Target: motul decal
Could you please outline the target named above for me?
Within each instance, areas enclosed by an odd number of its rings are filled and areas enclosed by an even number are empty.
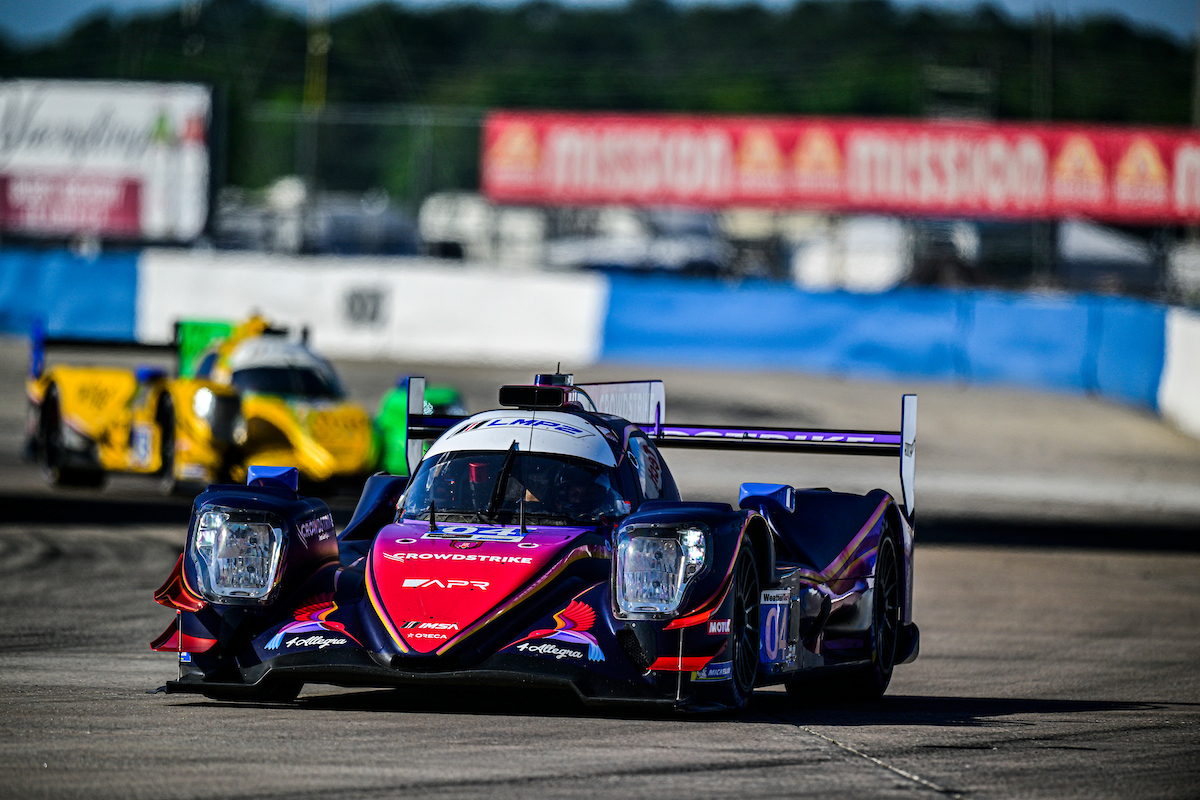
[[[707,633],[711,635],[729,635],[731,627],[731,621],[728,619],[713,619],[708,621]]]

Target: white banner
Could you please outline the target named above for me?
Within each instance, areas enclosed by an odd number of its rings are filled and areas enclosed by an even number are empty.
[[[1180,308],[1170,308],[1167,313],[1164,364],[1158,395],[1159,410],[1162,415],[1188,434],[1200,437],[1200,314]]]
[[[308,326],[314,348],[324,355],[335,357],[530,365],[549,371],[560,361],[567,372],[594,363],[599,358],[608,301],[608,282],[600,275],[515,273],[421,258],[293,257],[261,254],[150,249],[143,253],[138,268],[137,339],[143,342],[169,341],[177,319],[212,319],[237,321],[257,311],[276,324],[296,329]]]
[[[212,105],[210,89],[202,85],[171,83],[14,80],[0,82],[0,231],[35,236],[93,235],[108,238],[176,242],[191,242],[202,232],[208,215],[210,159],[208,144]]]

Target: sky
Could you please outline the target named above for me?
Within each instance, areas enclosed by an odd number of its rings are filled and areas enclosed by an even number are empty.
[[[991,4],[1019,19],[1031,17],[1038,10],[1050,8],[1057,19],[1100,14],[1122,17],[1138,26],[1163,31],[1182,41],[1194,39],[1198,23],[1198,0],[1050,0],[991,0]],[[119,15],[180,5],[180,0],[0,0],[0,25],[10,38],[20,43],[32,43],[56,38],[85,17],[106,8]],[[978,4],[977,0],[892,0],[905,7],[920,5],[952,10],[970,10]],[[327,0],[332,16],[374,0]],[[307,11],[309,0],[270,0],[275,4],[303,14]],[[622,0],[564,0],[566,5],[608,6],[622,4]],[[405,0],[404,4],[413,7],[427,7],[442,4],[449,0]],[[737,2],[742,0],[674,0],[681,4],[700,2],[718,3]],[[512,5],[521,0],[477,0],[485,4]],[[789,4],[790,0],[759,0],[768,6]]]

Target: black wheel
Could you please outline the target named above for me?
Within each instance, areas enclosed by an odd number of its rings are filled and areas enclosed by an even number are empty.
[[[730,646],[732,669],[731,681],[721,685],[719,701],[733,710],[745,708],[752,694],[757,676],[759,654],[760,602],[760,584],[756,559],[752,549],[747,546],[739,553],[735,567],[732,591],[734,603],[731,615]]]
[[[160,492],[168,495],[178,493],[179,487],[175,472],[176,432],[175,413],[170,395],[164,391],[155,414],[155,423],[160,432],[159,443],[160,465],[157,475]]]
[[[895,665],[900,622],[901,590],[899,552],[895,539],[885,527],[879,546],[876,562],[872,623],[870,632],[871,652],[870,664],[852,668],[826,679],[807,682],[787,683],[789,696],[811,701],[825,700],[839,702],[874,702],[881,698],[889,685]]]
[[[63,424],[57,389],[52,383],[44,395],[39,417],[38,428],[41,445],[42,466],[49,482],[57,486],[99,487],[104,481],[105,476],[102,470],[81,468],[68,464],[68,452],[63,441]]]

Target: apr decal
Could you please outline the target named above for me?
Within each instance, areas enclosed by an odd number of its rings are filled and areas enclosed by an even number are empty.
[[[282,645],[288,647],[300,647],[315,646],[323,649],[328,646],[336,644],[346,644],[348,639],[360,644],[355,638],[345,631],[345,626],[340,622],[328,620],[328,616],[337,609],[337,604],[330,599],[314,598],[317,602],[311,603],[294,611],[295,620],[282,626],[275,636],[267,643],[266,650],[278,650]],[[322,631],[338,633],[339,642],[319,635],[314,637],[302,637],[298,634],[308,634]],[[285,644],[285,637],[289,637]]]
[[[565,657],[582,659],[585,651],[589,661],[604,661],[605,657],[595,636],[588,632],[595,623],[595,610],[579,600],[572,600],[568,606],[554,615],[556,628],[536,630],[509,646],[515,646],[518,651],[553,657],[560,660]]]

